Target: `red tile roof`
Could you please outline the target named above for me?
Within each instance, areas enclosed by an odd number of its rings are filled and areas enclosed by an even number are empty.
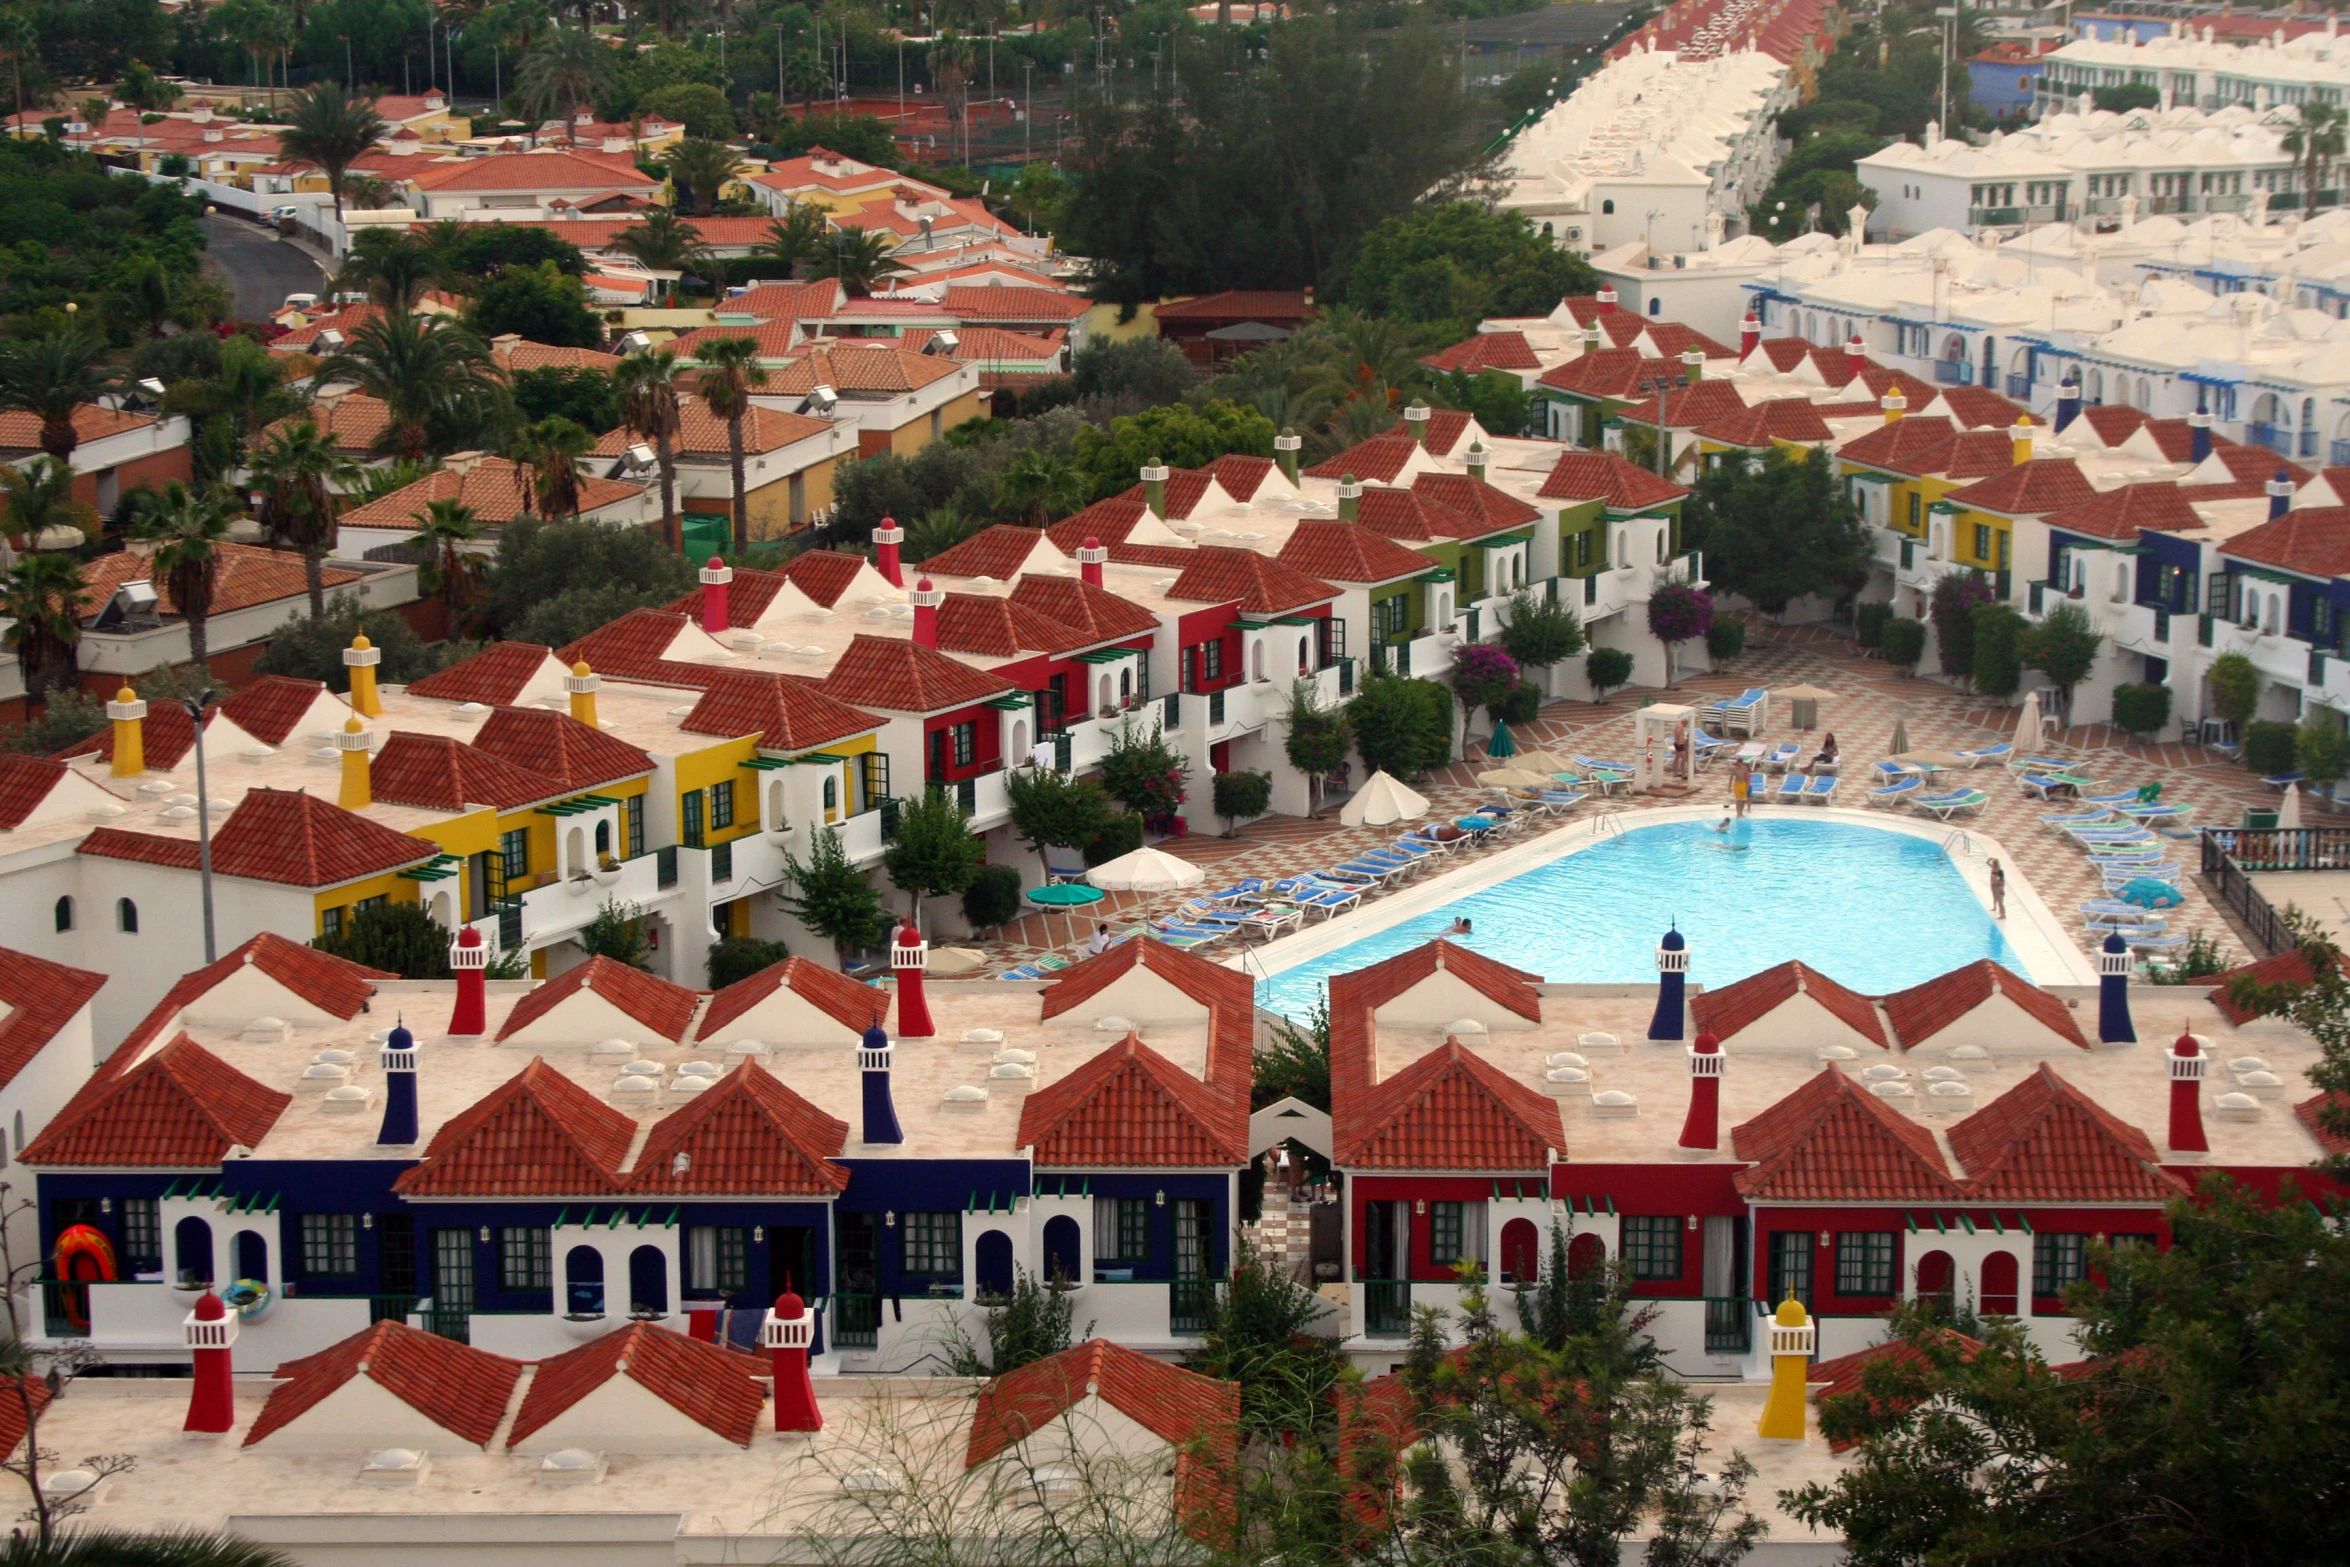
[[[1562,455],[1538,491],[1540,497],[1575,502],[1601,501],[1612,510],[1635,511],[1681,500],[1691,493],[1687,488],[1660,477],[1612,452],[1568,452]]]
[[[279,1365],[276,1374],[280,1379],[242,1443],[249,1447],[289,1425],[358,1376],[365,1376],[438,1426],[481,1448],[489,1445],[522,1371],[522,1363],[387,1319],[324,1350]]]
[[[1252,499],[1264,480],[1276,470],[1277,465],[1272,459],[1233,452],[1217,458],[1205,465],[1204,471],[1214,477],[1219,485],[1236,500],[1245,503]]]
[[[1231,290],[1206,294],[1156,306],[1154,313],[1156,320],[1236,322],[1250,320],[1270,322],[1298,322],[1314,317],[1315,307],[1306,292],[1281,290]]]
[[[1096,1396],[1177,1448],[1236,1429],[1240,1403],[1240,1385],[1187,1371],[1098,1337],[987,1381],[980,1391],[973,1413],[965,1467],[984,1462],[1053,1424],[1088,1396]]]
[[[471,702],[491,706],[509,706],[516,702],[529,682],[538,675],[553,651],[542,645],[503,641],[491,644],[475,654],[410,684],[410,695],[454,702]]]
[[[1947,1201],[1963,1198],[1963,1190],[1950,1174],[1930,1131],[1831,1066],[1732,1132],[1734,1152],[1753,1164],[1733,1179],[1738,1193],[1751,1200],[1792,1202]]]
[[[1019,573],[1038,543],[1045,540],[1042,530],[999,524],[988,527],[920,564],[920,573],[934,576],[987,577],[1006,582]]]
[[[1439,352],[1424,356],[1418,362],[1442,372],[1458,372],[1474,375],[1487,371],[1528,371],[1541,369],[1540,362],[1523,333],[1514,332],[1480,332]]]
[[[1985,388],[1953,385],[1938,388],[1939,411],[1949,414],[1960,428],[1996,430],[2003,433],[2013,427],[2017,418],[2026,413],[2025,407]],[[2035,424],[2035,435],[2045,435],[2046,425]],[[1913,411],[1921,406],[1912,402]]]
[[[1662,380],[1677,385],[1683,382],[1683,369],[1674,359],[1645,356],[1633,347],[1617,347],[1588,352],[1544,373],[1536,384],[1594,400],[1629,401],[1643,395],[1646,389]]]
[[[0,948],[0,1003],[11,1009],[0,1023],[0,1087],[5,1087],[75,1018],[107,982],[107,976],[67,966],[15,950]],[[75,1060],[71,1068],[78,1074],[84,1063]]]
[[[1076,578],[1024,575],[1015,582],[1008,597],[1011,603],[1082,633],[1083,640],[1069,645],[1087,647],[1150,635],[1158,629],[1157,618],[1149,611],[1116,594]]]
[[[1558,1102],[1509,1076],[1451,1037],[1444,1044],[1371,1088],[1349,1118],[1349,1135],[1336,1143],[1335,1163],[1352,1168],[1543,1171],[1566,1146]]]
[[[1368,439],[1304,471],[1304,477],[1340,480],[1351,477],[1360,481],[1390,483],[1397,477],[1418,447],[1407,435],[1380,435]]]
[[[1339,589],[1290,567],[1279,560],[1242,547],[1200,546],[1166,595],[1170,598],[1209,603],[1231,602],[1242,613],[1276,616],[1336,599]]]
[[[1703,438],[1746,449],[1765,450],[1777,443],[1824,443],[1832,437],[1820,406],[1800,397],[1768,400],[1699,422],[1695,432]]]
[[[2095,497],[2095,490],[2072,458],[2035,458],[1948,493],[1945,499],[1958,506],[2013,516],[2040,516],[2077,507]]]
[[[562,713],[543,708],[499,708],[485,718],[471,745],[556,787],[554,792],[580,792],[651,773],[654,764],[646,752]]]
[[[726,595],[727,623],[732,628],[754,627],[790,580],[782,571],[764,571],[748,567],[735,567]],[[697,625],[701,624],[705,589],[698,584],[680,597],[664,606],[665,610],[685,616]]]
[[[1099,1052],[1051,1084],[1028,1095],[1022,1107],[1018,1139],[1040,1166],[1191,1166],[1245,1163],[1249,1157],[1245,1100],[1195,1079],[1130,1033],[1121,1043]]]
[[[2115,446],[2149,422],[2149,415],[2129,405],[2094,405],[2081,409],[2078,417],[2092,428],[2106,447]]]
[[[648,1197],[834,1195],[849,1184],[849,1168],[836,1162],[846,1142],[849,1125],[807,1101],[754,1061],[745,1061],[695,1098],[654,1124],[626,1186],[634,1194]],[[681,1154],[687,1163],[682,1173],[675,1167]]]
[[[1417,575],[1430,569],[1429,559],[1393,541],[1374,529],[1341,522],[1301,519],[1276,556],[1282,563],[1322,580],[1346,584],[1377,584]]]
[[[56,784],[71,771],[62,759],[0,753],[0,830],[14,830],[47,798]]]
[[[1464,410],[1431,408],[1422,434],[1427,451],[1436,456],[1453,456],[1474,423],[1474,415]],[[1397,424],[1386,433],[1411,438],[1413,434],[1411,422],[1399,417]]]
[[[28,1424],[24,1409],[25,1400],[19,1394],[27,1395],[36,1415],[53,1396],[43,1377],[28,1375],[17,1379],[0,1379],[0,1459],[11,1457],[24,1438]]]
[[[450,737],[396,731],[388,737],[370,765],[371,793],[376,800],[421,808],[457,812],[484,805],[510,810],[556,797],[564,792],[557,781],[522,769],[487,752]]]
[[[414,483],[352,509],[341,518],[342,526],[413,532],[433,500],[454,500],[475,511],[478,523],[490,527],[509,523],[527,512],[515,465],[503,457],[482,457],[462,470],[443,466]],[[588,474],[580,479],[580,513],[590,517],[605,507],[644,496],[647,487]]]
[[[1747,406],[1734,385],[1723,380],[1703,380],[1689,385],[1677,384],[1664,393],[1667,428],[1687,428],[1742,414]],[[1623,420],[1654,426],[1657,418],[1657,395],[1644,395],[1624,408],[1621,413]]]
[[[438,852],[434,845],[403,834],[304,792],[251,788],[213,837],[214,874],[315,889],[324,888],[421,864]],[[80,853],[187,869],[198,866],[198,845],[193,841],[100,827],[82,841]]]
[[[2048,527],[2079,535],[2127,541],[2134,540],[2143,531],[2187,531],[2206,525],[2190,503],[2190,495],[2173,480],[2131,483],[2097,495],[2085,503],[2050,514],[2043,519]]]
[[[2264,1012],[2237,1005],[2233,995],[2234,983],[2240,979],[2260,987],[2287,985],[2298,988],[2313,984],[2316,978],[2307,949],[2296,947],[2210,977],[2209,997],[2231,1024],[2239,1026]]]
[[[218,703],[218,710],[246,732],[270,746],[282,746],[294,737],[295,729],[327,689],[323,682],[278,675],[262,675]]]
[[[716,1042],[735,1022],[778,990],[787,988],[851,1030],[861,1031],[882,1022],[889,1016],[893,992],[861,983],[836,970],[807,959],[792,957],[763,969],[714,993],[695,1033],[699,1043]]]
[[[699,993],[608,957],[594,956],[529,991],[516,1003],[496,1037],[503,1042],[583,990],[590,991],[664,1039],[677,1042],[684,1037],[699,1001]]]
[[[263,433],[265,438],[299,424],[309,424],[321,434],[330,437],[335,448],[347,454],[370,453],[385,435],[389,422],[388,406],[381,400],[362,393],[353,392],[320,401],[271,423]]]
[[[2190,1191],[2187,1182],[2163,1170],[2154,1147],[2143,1132],[2112,1115],[2042,1062],[2031,1076],[1949,1129],[1950,1147],[1965,1168],[1970,1196],[1984,1202],[2165,1202]]]
[[[2264,446],[2232,443],[2214,440],[2212,455],[2239,481],[2258,481],[2263,483],[2281,475],[2297,487],[2312,478],[2311,470],[2281,458]]]
[[[263,1087],[184,1035],[118,1077],[94,1078],[84,1086],[19,1157],[26,1163],[42,1166],[117,1166],[216,1169],[232,1145],[258,1146],[291,1101],[291,1095]]]
[[[1646,335],[1661,354],[1677,361],[1684,352],[1695,346],[1707,359],[1736,359],[1735,350],[1682,323],[1671,321],[1651,319],[1646,322]],[[1842,382],[1831,381],[1832,386]]]
[[[939,307],[961,321],[1032,323],[1072,323],[1092,308],[1093,301],[1083,296],[1052,289],[1002,286],[949,286]]]
[[[797,752],[807,750],[880,728],[883,720],[838,701],[813,684],[777,674],[747,670],[713,670],[693,710],[679,725],[686,732],[734,738],[757,734],[761,749]]]
[[[1883,997],[1883,1006],[1903,1046],[1913,1050],[1997,995],[2002,995],[2050,1031],[2084,1050],[2090,1048],[2066,1004],[1990,959],[1980,959],[1921,984]]]
[[[1082,634],[1001,597],[949,592],[938,607],[937,646],[944,651],[982,657],[1013,659],[1026,652],[1067,652],[1086,645]]]
[[[796,555],[781,567],[782,574],[804,594],[822,607],[833,608],[866,563],[863,556],[828,550],[811,550]]]
[[[84,404],[74,411],[72,423],[78,442],[91,442],[134,429],[144,428],[160,422],[153,415],[121,411],[92,404]],[[0,451],[27,452],[40,450],[41,421],[36,415],[18,410],[0,411]]]
[[[2315,577],[2330,577],[2350,573],[2350,505],[2296,509],[2227,540],[2219,547],[2224,556]]]
[[[2329,1124],[2350,1112],[2350,1094],[2328,1091],[2294,1105],[2295,1114],[2329,1155],[2338,1155],[2350,1151],[2350,1138]]]
[[[185,973],[112,1052],[99,1075],[122,1075],[146,1045],[177,1025],[180,1014],[240,970],[249,965],[331,1016],[347,1020],[357,1015],[374,992],[377,982],[401,977],[391,972],[373,969],[265,931],[205,967]]]
[[[1911,415],[1868,431],[1846,442],[1836,453],[1840,461],[1913,475],[1926,471],[1917,465],[1923,458],[1946,447],[1957,431],[1945,415]]]
[[[1541,520],[1541,510],[1482,480],[1465,475],[1423,473],[1415,476],[1411,487],[1412,493],[1483,524],[1477,533],[1530,524]]]
[[[819,687],[839,702],[892,713],[933,713],[978,703],[1016,689],[1009,681],[962,664],[932,648],[893,638],[862,634],[855,636]]]
[[[302,596],[307,592],[302,557],[294,552],[225,541],[217,546],[219,569],[209,613],[216,616]],[[82,601],[86,613],[94,613],[126,582],[151,581],[159,596],[158,609],[162,614],[179,614],[167,579],[154,571],[151,557],[127,549],[100,557],[82,566],[88,590]],[[360,580],[362,572],[329,563],[322,568],[325,588],[330,592]]]
[[[434,1134],[421,1161],[395,1178],[394,1190],[406,1197],[607,1197],[620,1193],[619,1169],[635,1136],[636,1122],[535,1056],[522,1072],[446,1122]]]
[[[833,427],[832,422],[754,404],[741,423],[744,451],[750,455],[768,453],[827,434]],[[679,396],[679,429],[673,444],[678,456],[727,457],[730,452],[728,422],[712,412],[704,399],[694,395]],[[597,456],[620,456],[640,439],[634,431],[624,427],[603,434],[595,450]]]
[[[1725,1041],[1798,995],[1808,995],[1831,1014],[1879,1046],[1886,1047],[1890,1042],[1870,1000],[1796,960],[1768,968],[1725,986],[1701,992],[1690,1000],[1691,1015],[1700,1030],[1712,1032]]]
[[[582,149],[542,149],[519,153],[499,153],[450,161],[416,158],[408,180],[420,189],[435,192],[464,191],[518,191],[534,193],[577,190],[650,189],[659,184],[639,171],[628,155],[607,155]]]
[[[1813,1363],[1805,1376],[1814,1400],[1826,1416],[1828,1399],[1860,1399],[1857,1408],[1881,1415],[1898,1414],[1916,1406],[1914,1400],[1903,1398],[1880,1401],[1863,1393],[1867,1367],[1883,1361],[1896,1361],[1922,1367],[1928,1364],[1926,1352],[1907,1338],[1895,1338],[1846,1355]],[[1930,1329],[1957,1350],[1962,1359],[1971,1360],[1983,1348],[1981,1341],[1946,1328]],[[1830,1450],[1841,1453],[1855,1444],[1852,1437],[1829,1437]]]
[[[629,1378],[699,1425],[746,1449],[756,1436],[765,1393],[761,1360],[647,1323],[634,1323],[539,1363],[508,1438],[509,1447],[543,1429],[615,1376]]]

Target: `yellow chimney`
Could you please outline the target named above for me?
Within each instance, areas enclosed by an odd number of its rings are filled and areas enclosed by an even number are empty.
[[[342,752],[342,776],[338,802],[344,809],[357,810],[371,806],[370,733],[355,713],[347,722],[344,731],[335,737],[335,747]]]
[[[1906,409],[1906,398],[1897,388],[1890,389],[1880,400],[1885,423],[1889,425],[1898,422],[1902,417]]]
[[[564,685],[569,697],[570,716],[591,728],[599,727],[595,695],[600,687],[600,677],[593,673],[588,663],[583,660],[575,663],[571,674],[565,678]]]
[[[138,698],[127,682],[119,690],[115,698],[107,704],[106,713],[112,724],[113,748],[111,774],[116,777],[133,777],[143,772],[143,721],[149,705]]]
[[[370,717],[380,717],[382,712],[377,690],[377,668],[381,659],[381,651],[373,646],[365,633],[356,635],[351,646],[343,651],[342,660],[349,672],[350,690],[350,704],[355,712]]]
[[[2021,414],[2010,430],[2013,447],[2013,464],[2020,465],[2030,462],[2033,456],[2033,422],[2028,414]]]
[[[1760,1437],[1771,1440],[1800,1441],[1804,1438],[1806,1380],[1817,1331],[1802,1304],[1790,1293],[1777,1309],[1770,1328],[1771,1384],[1765,1408],[1756,1430]]]

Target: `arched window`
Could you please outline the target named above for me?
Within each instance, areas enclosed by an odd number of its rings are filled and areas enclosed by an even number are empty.
[[[667,1254],[658,1247],[644,1244],[633,1249],[629,1259],[630,1314],[643,1320],[669,1315],[669,1299]]]
[[[134,934],[139,930],[137,906],[134,901],[126,897],[118,899],[117,910],[118,928],[121,933]]]
[[[575,1246],[566,1254],[564,1276],[566,1311],[573,1316],[593,1317],[605,1315],[604,1264],[601,1253],[591,1246]]]
[[[1011,1239],[1004,1231],[991,1229],[977,1237],[974,1256],[978,1296],[983,1300],[1009,1298],[1014,1286],[1013,1249]]]
[[[1612,215],[1615,210],[1615,202],[1611,199],[1604,199],[1602,206],[1602,211],[1603,215]]]
[[[829,824],[837,809],[838,803],[838,779],[829,776],[824,780],[822,799],[823,808]]]
[[[1539,1239],[1537,1229],[1531,1220],[1521,1217],[1509,1220],[1503,1227],[1500,1239],[1500,1276],[1503,1283],[1533,1283],[1538,1271]]]
[[[1981,1268],[1980,1308],[1985,1314],[2013,1315],[2017,1312],[2019,1268],[2016,1254],[2008,1251],[1997,1251],[1986,1257]]]
[[[594,844],[596,853],[600,856],[611,853],[612,843],[611,821],[607,818],[598,820],[595,827],[595,837]]]
[[[1065,1213],[1048,1219],[1043,1230],[1044,1275],[1048,1284],[1057,1278],[1073,1283],[1083,1282],[1080,1232],[1077,1220]]]
[[[1951,1253],[1933,1249],[1919,1258],[1916,1268],[1916,1296],[1921,1301],[1937,1302],[1946,1310],[1953,1300],[1955,1269]]]
[[[1652,296],[1647,302],[1647,313],[1653,317],[1661,315],[1661,297]]]
[[[75,929],[75,908],[74,899],[69,895],[59,897],[54,904],[54,918],[55,930],[60,933],[70,932]]]
[[[2104,401],[2104,378],[2101,370],[2092,369],[2088,374],[2085,384],[2085,401],[2091,405],[2102,405]]]

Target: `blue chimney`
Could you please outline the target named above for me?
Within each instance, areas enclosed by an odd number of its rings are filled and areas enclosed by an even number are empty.
[[[2188,418],[2191,440],[2190,454],[2192,462],[2199,464],[2210,457],[2212,450],[2212,416],[2206,407],[2199,406]]]
[[[2068,372],[2066,379],[2061,382],[2057,390],[2054,424],[2054,431],[2061,433],[2079,416],[2081,399],[2081,385],[2077,378],[2077,372]]]
[[[2295,488],[2287,472],[2281,468],[2265,487],[2268,498],[2268,519],[2273,521],[2286,515],[2290,510]]]
[[[2097,956],[2100,987],[2099,1037],[2103,1044],[2135,1043],[2137,1039],[2128,1006],[2127,987],[2133,964],[2126,945],[2119,933],[2108,933]]]
[[[863,1142],[870,1144],[901,1144],[904,1137],[895,1113],[891,1089],[891,1041],[876,1019],[864,1034],[856,1057],[862,1077],[863,1105]]]
[[[1685,938],[1673,927],[1661,940],[1656,956],[1659,979],[1659,992],[1656,1009],[1647,1036],[1651,1041],[1679,1041],[1685,1036],[1685,980],[1689,959]]]
[[[385,1078],[386,1101],[378,1138],[378,1145],[409,1146],[419,1142],[419,1124],[416,1075],[417,1061],[414,1037],[402,1022],[391,1031],[381,1049],[379,1059]]]

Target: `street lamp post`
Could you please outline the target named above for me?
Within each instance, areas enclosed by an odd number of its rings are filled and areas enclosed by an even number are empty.
[[[198,799],[197,810],[204,957],[207,966],[217,959],[213,885],[213,866],[209,822],[210,802],[205,754],[203,713],[214,693],[208,689],[181,699],[180,705],[187,711],[193,727]]]

